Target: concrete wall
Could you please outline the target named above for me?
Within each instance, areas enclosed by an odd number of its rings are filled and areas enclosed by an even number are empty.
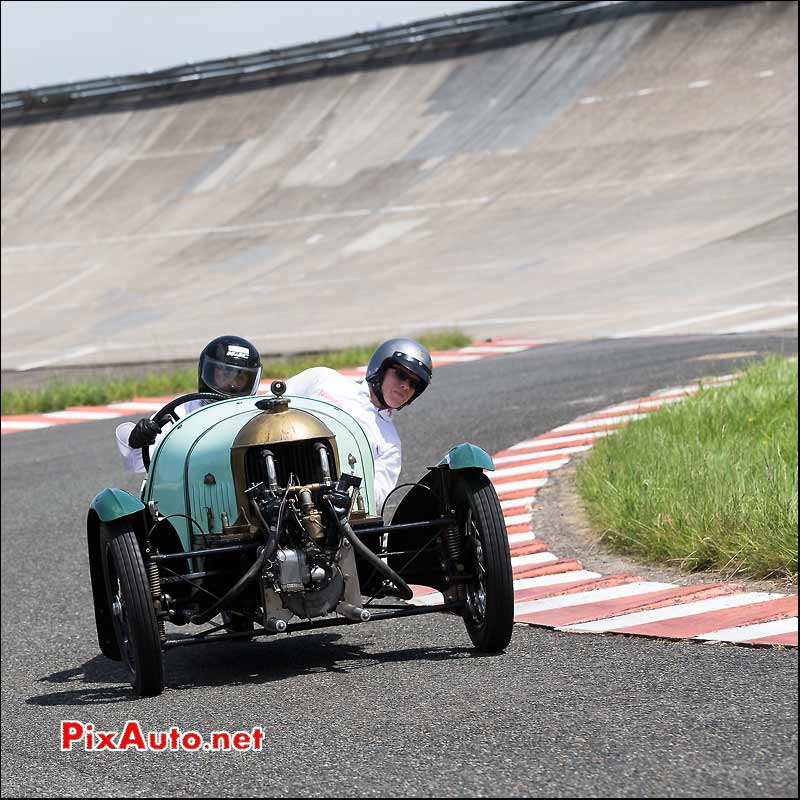
[[[410,63],[163,106],[2,129],[2,369],[51,364],[109,363],[192,357],[210,337],[226,332],[247,336],[266,352],[321,348],[457,323],[475,335],[499,334],[562,339],[636,333],[661,328],[671,333],[752,324],[797,310],[797,3],[771,2],[635,16],[603,22],[497,50],[432,62]]]

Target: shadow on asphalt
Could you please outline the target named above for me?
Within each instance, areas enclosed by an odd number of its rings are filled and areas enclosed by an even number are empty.
[[[334,673],[343,675],[388,664],[416,661],[443,661],[489,657],[496,654],[479,653],[470,647],[432,647],[412,648],[380,653],[366,652],[367,645],[339,642],[343,638],[340,634],[326,633],[267,642],[230,643],[173,650],[164,655],[165,689],[188,689],[204,687],[260,685],[313,674]],[[125,666],[98,654],[83,665],[39,678],[39,683],[56,684],[72,684],[74,688],[27,698],[26,704],[40,706],[87,706],[128,701],[135,699],[128,683]],[[121,684],[111,687],[96,687],[91,684]]]

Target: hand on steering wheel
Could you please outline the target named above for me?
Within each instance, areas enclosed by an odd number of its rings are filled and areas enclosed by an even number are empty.
[[[193,400],[201,400],[216,401],[229,399],[223,395],[211,392],[194,392],[182,395],[174,399],[161,408],[150,417],[150,420],[160,427],[162,427],[168,422],[177,422],[179,418],[176,413],[176,408],[184,404]],[[146,470],[149,471],[150,461],[150,448],[145,446],[142,450],[142,458]]]

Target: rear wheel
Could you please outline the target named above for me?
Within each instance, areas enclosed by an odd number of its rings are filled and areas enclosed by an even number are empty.
[[[137,695],[144,696],[160,694],[163,689],[163,668],[159,628],[145,569],[136,535],[128,522],[123,520],[101,524],[100,539],[105,586],[115,633],[120,653],[128,669],[130,681]]]
[[[484,652],[501,652],[508,644],[512,636],[514,608],[512,568],[507,534],[500,504],[493,486],[483,473],[463,473],[458,476],[455,498],[467,571],[474,577],[466,586],[466,605],[463,614],[468,634],[477,649]]]

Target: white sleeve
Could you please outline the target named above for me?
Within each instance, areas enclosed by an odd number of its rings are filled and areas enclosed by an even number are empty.
[[[318,390],[325,368],[314,367],[305,370],[286,380],[287,394],[298,396],[314,396]]]
[[[131,432],[136,424],[132,422],[125,422],[116,427],[116,440],[120,455],[123,470],[127,472],[146,472],[143,461],[141,449],[131,448],[128,444],[128,439]]]
[[[380,455],[376,455],[374,463],[375,472],[374,485],[377,513],[380,514],[383,503],[391,491],[396,486],[401,470],[401,452],[400,447],[394,444],[382,446]]]

